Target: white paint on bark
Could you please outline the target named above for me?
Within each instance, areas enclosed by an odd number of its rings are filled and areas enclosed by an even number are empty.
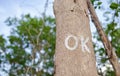
[[[65,40],[65,46],[68,50],[73,51],[76,49],[77,49],[77,48],[79,44],[78,45],[79,41],[79,37],[78,37],[74,35],[70,35],[66,37]],[[87,45],[88,40],[89,42],[89,37],[88,37],[85,39],[82,35],[80,38],[81,47],[83,52],[88,51],[86,52],[90,53],[90,51]],[[69,46],[69,41],[72,37],[73,38],[75,42],[76,43],[72,46]]]
[[[88,36],[86,40],[85,38],[85,41],[83,36],[81,36],[81,45],[83,53],[85,50],[90,53],[90,51],[87,45],[87,43],[89,40]]]
[[[76,49],[78,46],[78,41],[77,37],[73,35],[69,35],[65,40],[65,46],[68,50],[72,51]],[[70,47],[68,43],[69,43],[69,39],[72,38],[75,40],[75,45],[72,47]]]

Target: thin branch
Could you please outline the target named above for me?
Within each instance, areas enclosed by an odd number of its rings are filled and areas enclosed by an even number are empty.
[[[120,72],[119,74],[120,70],[120,65],[118,61],[118,59],[115,52],[112,47],[112,46],[105,33],[102,28],[101,24],[97,16],[93,6],[92,5],[91,1],[89,0],[87,0],[87,3],[89,11],[91,15],[91,18],[93,22],[94,23],[99,35],[100,35],[100,37],[104,46],[105,49],[108,56],[108,58],[114,69],[116,74],[116,76],[120,76]]]
[[[45,26],[45,20],[46,12],[48,5],[49,0],[46,0],[43,13],[43,24],[41,29],[37,36],[37,45],[39,45],[39,38],[41,35]]]
[[[45,7],[44,5],[43,17],[47,16],[46,15],[46,12],[48,5],[49,0],[46,0]]]
[[[29,35],[33,45],[34,43],[35,45],[35,42],[32,38],[31,31],[30,33],[30,28],[26,28],[28,27],[26,25],[25,28],[27,31]]]

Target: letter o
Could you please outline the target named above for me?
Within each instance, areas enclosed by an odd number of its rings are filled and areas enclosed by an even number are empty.
[[[70,35],[65,39],[65,47],[68,49],[72,51],[76,49],[78,45],[78,40],[76,36]],[[75,41],[75,45],[72,47],[71,48],[68,44],[68,40],[71,38],[73,38]]]

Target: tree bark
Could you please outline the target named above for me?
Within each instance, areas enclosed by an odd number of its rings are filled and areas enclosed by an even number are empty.
[[[95,57],[92,42],[92,38],[89,24],[88,11],[86,0],[55,0],[54,5],[54,11],[56,19],[56,44],[55,61],[55,76],[98,76],[97,73]]]

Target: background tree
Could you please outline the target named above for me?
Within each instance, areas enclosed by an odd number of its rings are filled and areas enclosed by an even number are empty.
[[[21,19],[15,18],[8,18],[6,22],[9,26],[14,26],[14,28],[12,28],[11,35],[6,38],[8,39],[3,38],[3,36],[0,36],[0,47],[3,52],[4,53],[0,53],[1,54],[0,57],[1,68],[3,68],[2,70],[9,74],[9,76],[23,76],[28,75],[47,76],[51,76],[53,72],[53,66],[54,66],[53,62],[53,58],[55,46],[55,22],[54,18],[49,17],[45,17],[45,19],[34,17],[32,18],[28,13],[27,15],[23,15],[22,14]],[[9,68],[6,67],[8,67],[9,64]],[[5,66],[6,68],[4,68]]]
[[[103,6],[104,5],[100,5],[103,3],[99,1],[95,1],[97,2],[97,6],[95,6],[95,8],[99,8],[99,10],[105,11],[104,15],[106,19],[105,18],[105,22],[101,23],[105,26],[101,26],[104,27],[104,32],[105,30],[108,37],[111,42],[114,49],[118,57],[119,58],[118,54],[119,55],[120,54],[119,51],[119,47],[118,49],[119,45],[119,42],[120,44],[118,37],[120,37],[119,33],[120,33],[120,32],[118,32],[120,30],[118,18],[119,18],[119,11],[120,13],[119,8],[120,10],[119,4],[119,0],[115,0],[117,1],[109,1],[109,8],[108,6],[106,10]],[[100,54],[98,55],[98,54],[96,55],[101,57],[100,59],[99,57],[100,61],[98,60],[100,63],[97,64],[100,64],[103,68],[103,66],[107,68],[106,73],[107,76],[112,76],[110,75],[115,76],[115,73],[114,73],[112,68],[109,66],[107,66],[111,64],[109,62],[109,58],[107,58],[107,56],[105,52],[105,48],[104,50],[103,46],[98,45],[100,44],[96,45],[96,44],[95,42],[95,48],[96,46],[100,46],[101,47],[97,47],[97,51],[96,52]],[[100,39],[98,35],[94,38],[97,38],[98,41],[100,41]],[[117,40],[116,44],[115,42],[114,44],[115,40]],[[115,47],[115,45],[118,46],[118,47]],[[110,19],[111,16],[112,19]],[[114,31],[115,29],[116,31],[116,32]],[[113,34],[114,32],[114,36]],[[99,5],[101,6],[98,6]],[[95,37],[95,34],[94,35]]]

